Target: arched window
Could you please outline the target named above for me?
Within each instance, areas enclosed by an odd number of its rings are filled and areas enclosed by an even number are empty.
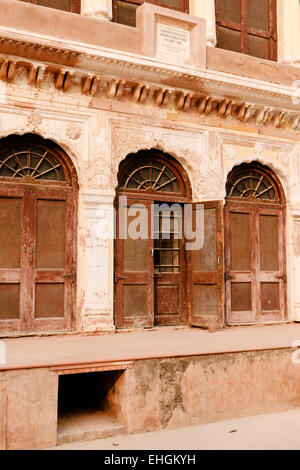
[[[170,193],[180,193],[180,189],[178,179],[170,168],[168,168],[166,164],[155,160],[145,161],[146,162],[141,161],[135,162],[124,172],[120,186],[125,189],[132,189],[142,191],[150,190],[154,191]]]
[[[51,152],[47,149],[35,146],[16,146],[14,149],[12,144],[8,150],[1,153],[0,158],[0,177],[21,178],[30,177],[37,180],[65,181],[65,175],[62,167],[51,154]]]
[[[190,185],[188,177],[183,168],[170,156],[165,154],[157,150],[153,149],[148,151],[141,151],[134,155],[130,155],[121,163],[118,179],[119,183],[118,190],[121,191],[137,193],[136,192],[147,194],[154,199],[159,199],[162,197],[167,197],[172,199],[177,198],[189,198],[190,194]]]
[[[13,179],[19,182],[26,182],[30,181],[36,183],[50,182],[71,185],[75,183],[74,172],[72,165],[69,167],[67,163],[68,159],[67,155],[57,146],[52,142],[43,139],[38,136],[29,134],[24,136],[12,136],[0,140],[0,179]]]
[[[244,164],[233,170],[228,178],[226,190],[226,194],[227,198],[232,198],[244,201],[281,203],[282,201],[282,194],[280,190],[279,185],[271,171],[266,168],[262,165],[258,163],[254,163],[252,164]]]

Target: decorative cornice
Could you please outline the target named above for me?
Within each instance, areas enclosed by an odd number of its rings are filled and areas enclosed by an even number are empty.
[[[47,75],[51,74],[55,88],[59,91],[68,92],[71,86],[80,86],[83,95],[94,96],[99,93],[105,93],[108,98],[117,100],[124,96],[136,103],[142,104],[151,98],[157,107],[166,107],[172,99],[180,112],[197,110],[201,116],[216,113],[222,119],[236,119],[243,122],[254,120],[258,126],[272,125],[276,128],[287,128],[295,132],[300,132],[300,111],[295,88],[216,71],[174,66],[155,59],[126,53],[95,48],[91,50],[83,45],[59,47],[59,41],[49,41],[48,45],[43,41],[33,40],[29,41],[17,39],[13,39],[6,34],[0,34],[0,80],[12,84],[19,69],[24,69],[27,75],[28,85],[37,87],[41,86]]]

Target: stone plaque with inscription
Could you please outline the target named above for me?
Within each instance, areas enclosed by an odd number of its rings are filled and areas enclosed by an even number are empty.
[[[190,31],[188,30],[161,23],[157,23],[157,56],[161,58],[167,58],[181,62],[190,59]]]

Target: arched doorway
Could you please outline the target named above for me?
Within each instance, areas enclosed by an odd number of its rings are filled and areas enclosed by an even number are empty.
[[[117,328],[150,327],[154,325],[181,325],[187,322],[186,290],[187,280],[187,271],[183,230],[182,205],[191,201],[191,190],[188,176],[180,164],[172,157],[156,150],[149,150],[128,156],[120,165],[116,203],[118,208],[117,227],[117,237],[115,245],[115,320]],[[138,230],[141,231],[142,221],[145,233],[138,236],[130,231],[139,225]]]
[[[226,189],[225,222],[225,256],[226,306],[227,324],[265,323],[277,321],[282,321],[286,319],[286,267],[285,218],[285,199],[283,189],[276,175],[267,167],[257,162],[249,164],[243,164],[233,169],[228,177]]]
[[[65,152],[52,142],[35,135],[22,136],[11,136],[0,140],[0,321],[0,333],[13,332],[59,331],[71,329],[74,299],[76,255],[77,199],[77,183],[76,172]]]

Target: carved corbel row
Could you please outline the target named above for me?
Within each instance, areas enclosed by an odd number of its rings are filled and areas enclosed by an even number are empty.
[[[17,69],[21,67],[27,71],[28,85],[37,86],[42,84],[46,74],[51,74],[54,79],[55,89],[65,92],[69,90],[72,83],[72,78],[78,75],[81,86],[81,90],[84,95],[94,96],[99,90],[106,90],[107,96],[112,99],[120,99],[125,96],[129,96],[133,103],[145,103],[147,99],[153,99],[156,106],[165,108],[173,99],[178,110],[183,112],[198,111],[199,115],[208,116],[215,112],[220,119],[236,119],[242,122],[247,122],[254,118],[257,126],[273,126],[279,129],[288,128],[295,132],[300,132],[300,114],[295,111],[290,111],[238,101],[228,98],[217,97],[206,94],[204,95],[194,92],[156,86],[129,80],[106,77],[100,74],[89,74],[60,66],[45,65],[31,61],[17,60],[5,56],[0,58],[0,80],[10,83],[14,81]],[[78,80],[73,80],[74,85],[78,85]]]
[[[43,65],[38,65],[31,62],[17,61],[10,59],[0,59],[0,79],[5,82],[10,83],[14,80],[16,73],[17,68],[22,68],[26,70],[28,75],[28,84],[30,85],[39,86],[43,82],[46,72],[53,74],[54,78],[55,88],[58,90],[62,90],[65,92],[70,88],[72,77],[72,71],[64,69],[60,67],[53,67],[51,66],[47,67]]]
[[[286,111],[269,107],[263,107],[249,103],[236,103],[229,99],[216,99],[210,96],[203,96],[198,101],[197,109],[199,113],[208,116],[215,110],[220,118],[226,119],[234,117],[242,122],[246,122],[253,118],[255,118],[257,126],[264,126],[271,125],[277,128],[286,128],[288,127],[294,131],[300,131],[300,114],[290,113]]]

